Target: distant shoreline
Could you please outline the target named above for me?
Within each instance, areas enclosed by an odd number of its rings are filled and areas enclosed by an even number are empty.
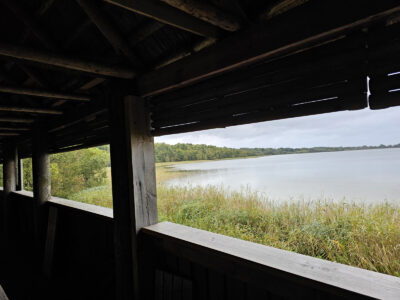
[[[305,152],[285,153],[277,154],[259,155],[255,156],[237,157],[227,158],[215,159],[193,160],[178,161],[164,162],[157,162],[155,166],[168,169],[175,165],[183,164],[198,163],[227,160],[248,159],[257,158],[271,156],[284,155],[301,154],[305,154],[328,153],[339,152],[360,151],[375,150],[396,149],[400,149],[400,145],[396,145],[395,147],[388,147],[366,148],[353,149],[339,150],[330,150],[315,152]]]

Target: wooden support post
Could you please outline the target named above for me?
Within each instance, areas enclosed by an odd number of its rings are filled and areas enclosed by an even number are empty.
[[[36,125],[33,132],[32,157],[33,189],[34,201],[34,234],[36,250],[40,251],[43,246],[43,242],[45,222],[44,218],[43,205],[45,203],[50,199],[51,195],[50,164],[50,157],[47,145],[47,132],[40,127],[42,126]]]
[[[17,149],[15,145],[10,144],[5,146],[4,150],[3,179],[3,210],[2,208],[3,214],[3,221],[4,219],[3,225],[4,237],[7,238],[9,237],[9,222],[10,202],[8,198],[10,193],[16,190],[16,165]]]
[[[140,236],[139,232],[141,228],[158,222],[157,211],[155,171],[154,142],[153,138],[150,134],[149,115],[145,108],[144,100],[133,95],[117,99],[110,99],[111,147],[111,154],[112,174],[115,238],[116,277],[117,299],[139,299],[140,295],[139,290],[143,288],[139,272],[140,250]]]
[[[23,162],[18,153],[17,160],[17,179],[16,190],[19,191],[23,190]]]

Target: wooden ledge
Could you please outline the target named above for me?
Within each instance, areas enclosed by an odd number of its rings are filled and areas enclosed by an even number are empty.
[[[65,207],[71,209],[77,210],[88,213],[108,218],[113,219],[113,209],[84,203],[66,199],[56,197],[52,197],[48,202],[48,204],[62,208]],[[33,197],[33,193],[29,191],[16,191],[11,193],[27,197]]]
[[[53,196],[49,202],[49,203],[55,205],[59,207],[66,207],[82,211],[112,219],[113,217],[113,209],[94,205],[66,199],[54,197]]]
[[[161,238],[165,247],[172,243],[172,250],[178,255],[194,256],[188,258],[198,263],[207,264],[207,260],[212,260],[212,265],[219,261],[217,268],[221,271],[226,271],[233,276],[239,276],[245,270],[255,270],[259,273],[263,272],[269,276],[280,277],[317,288],[348,296],[369,297],[381,299],[399,299],[400,291],[400,278],[324,260],[254,243],[168,222],[163,222],[142,229],[143,233]],[[258,276],[249,276],[254,279]]]

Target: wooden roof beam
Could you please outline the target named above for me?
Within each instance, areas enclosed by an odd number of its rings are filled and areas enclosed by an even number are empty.
[[[170,5],[191,15],[204,21],[212,24],[219,27],[224,30],[232,32],[239,30],[241,26],[239,21],[234,16],[227,13],[218,8],[213,5],[203,1],[193,0],[161,0],[161,1]]]
[[[27,131],[31,130],[30,128],[26,127],[0,127],[0,131]]]
[[[92,21],[113,47],[117,53],[123,53],[129,60],[133,66],[138,66],[140,60],[135,54],[126,40],[115,26],[111,22],[104,12],[100,8],[96,6],[95,2],[91,0],[76,0],[81,7]]]
[[[125,79],[131,79],[136,76],[136,72],[130,68],[111,66],[96,62],[81,60],[77,58],[64,56],[59,54],[37,50],[10,44],[0,43],[0,56],[10,57],[12,58],[44,64],[67,69],[83,72],[95,75]]]
[[[36,89],[29,88],[25,87],[20,87],[12,86],[0,85],[0,92],[13,94],[33,96],[37,97],[41,97],[55,99],[60,99],[74,101],[85,102],[90,101],[90,97],[84,95],[65,93]]]
[[[400,7],[396,1],[388,0],[378,2],[367,2],[360,0],[349,1],[341,0],[327,0],[325,1],[310,1],[297,8],[271,20],[270,22],[240,31],[221,41],[214,46],[162,68],[143,75],[139,78],[137,83],[140,96],[149,96],[159,94],[220,74],[261,61],[285,55],[323,43],[353,31],[362,29],[372,23],[385,20],[395,14],[400,12]],[[303,18],[311,11],[318,11],[314,18]],[[282,26],[282,24],[290,24],[290,26]]]
[[[63,113],[62,111],[50,109],[40,108],[25,107],[15,106],[0,106],[0,111],[12,112],[23,113],[37,114],[50,115],[62,115]]]
[[[145,16],[154,19],[158,21],[178,28],[198,35],[206,37],[217,38],[221,36],[222,32],[219,28],[196,18],[186,13],[157,0],[103,0],[106,2]]]
[[[16,118],[4,117],[0,117],[0,122],[9,123],[23,123],[30,124],[34,122],[34,119],[24,118]]]
[[[20,133],[12,132],[0,132],[0,137],[9,137],[20,136]]]

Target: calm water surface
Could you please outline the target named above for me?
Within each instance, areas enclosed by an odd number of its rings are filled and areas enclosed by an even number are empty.
[[[376,150],[367,150],[321,153],[282,155],[243,159],[214,161],[209,162],[174,165],[175,170],[199,171],[193,175],[168,181],[167,185],[222,185],[232,190],[241,190],[247,188],[264,194],[274,201],[305,199],[303,200],[324,199],[370,202],[377,202],[388,201],[400,204],[400,149],[380,149]]]

